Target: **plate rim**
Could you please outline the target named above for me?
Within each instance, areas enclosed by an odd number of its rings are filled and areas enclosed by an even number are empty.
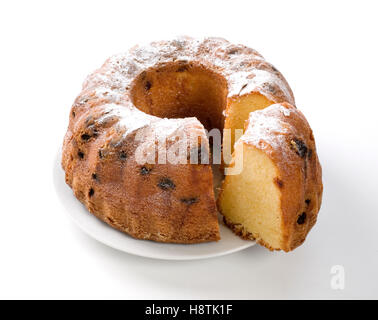
[[[198,260],[214,258],[238,252],[255,245],[257,241],[248,241],[243,245],[228,250],[201,255],[179,255],[171,256],[160,254],[143,253],[136,250],[127,250],[123,247],[118,246],[104,237],[101,237],[95,232],[89,228],[87,224],[83,223],[76,217],[62,200],[62,196],[59,189],[64,185],[69,188],[65,181],[59,178],[59,175],[64,174],[64,170],[61,166],[61,157],[62,151],[59,149],[54,159],[53,172],[53,182],[55,191],[64,209],[72,221],[86,234],[97,241],[116,250],[129,254],[145,258],[160,260],[183,261]],[[94,216],[86,210],[91,216],[90,218],[96,219],[103,223],[106,228],[120,232],[121,231],[116,230]],[[147,240],[136,239],[129,235],[131,241],[151,241]],[[181,245],[183,244],[178,244],[168,243],[168,245]],[[187,246],[197,245],[199,244],[184,244]],[[72,193],[72,198],[77,201],[77,200]],[[207,243],[200,243],[199,245],[205,244]],[[159,242],[158,242],[158,244],[164,244]]]

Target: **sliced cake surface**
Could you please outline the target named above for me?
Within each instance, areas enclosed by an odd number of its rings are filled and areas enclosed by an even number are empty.
[[[304,242],[306,236],[316,221],[322,197],[321,167],[317,156],[315,143],[312,131],[302,113],[290,104],[283,103],[274,105],[251,113],[247,122],[245,134],[236,142],[233,159],[239,157],[243,159],[243,168],[241,174],[225,176],[218,202],[218,207],[224,217],[225,222],[234,232],[247,239],[255,239],[260,243],[272,250],[281,250],[288,251],[292,250]]]

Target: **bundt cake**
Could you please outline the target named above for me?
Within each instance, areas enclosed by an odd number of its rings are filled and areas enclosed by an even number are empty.
[[[211,151],[207,132],[215,128],[228,133],[223,135],[223,157],[226,169],[232,158],[233,145],[238,138],[236,129],[242,129],[250,113],[277,103],[286,102],[294,105],[294,99],[291,89],[279,71],[254,50],[241,45],[234,45],[221,38],[207,38],[203,40],[183,37],[170,41],[155,42],[143,47],[136,46],[126,53],[113,56],[106,61],[101,68],[88,76],[71,109],[68,129],[63,144],[62,163],[68,185],[72,188],[75,195],[93,214],[113,227],[136,238],[175,243],[195,243],[220,240],[216,202],[214,197],[211,165],[207,160]],[[320,173],[313,141],[301,136],[309,133],[311,129],[302,122],[293,135],[307,145],[306,163],[308,167],[303,173],[316,176],[318,180],[302,179],[302,171],[283,167],[292,165],[285,160],[284,147],[274,146],[273,161],[277,166],[277,177],[285,184],[280,192],[293,201],[282,198],[284,206],[297,205],[297,200],[308,196],[309,190],[319,188],[312,183],[319,183]],[[291,240],[290,245],[282,239],[281,233],[277,233],[277,243],[264,242],[269,247],[287,249],[304,238],[305,232],[314,221],[320,201],[310,197],[305,222],[294,228],[284,225],[285,237]],[[230,205],[233,186],[238,183],[226,177],[219,206],[227,222],[234,230],[245,222],[236,218],[246,214],[244,210],[237,216],[238,207]],[[239,148],[249,148],[246,154],[252,153],[252,143],[247,143],[250,130],[259,131],[248,127],[246,136],[237,144],[238,148],[234,155],[239,155]],[[253,231],[248,224],[242,232],[263,241],[263,233]],[[303,118],[293,107],[287,108],[296,118],[286,122],[298,124]],[[305,190],[307,194],[293,194],[287,196],[286,190]],[[241,178],[240,187],[246,179],[245,168],[241,174],[234,175],[235,179]],[[282,219],[292,218],[291,208],[286,208]],[[173,148],[175,157],[167,158],[166,150]],[[246,170],[254,173],[253,163],[245,165]],[[248,200],[254,202],[252,190]],[[186,142],[177,147],[178,140]],[[277,112],[277,117],[282,120],[281,114]],[[267,199],[272,199],[273,195],[267,195]],[[311,149],[312,160],[308,157]],[[297,175],[289,179],[290,174]]]
[[[249,117],[244,135],[236,142],[233,159],[240,158],[243,162],[243,172],[239,175],[229,175],[225,177],[218,201],[219,209],[224,217],[224,222],[236,233],[246,239],[254,239],[270,249],[289,251],[303,243],[307,234],[315,223],[321,202],[322,194],[321,168],[317,157],[315,143],[312,131],[302,113],[294,107],[286,103],[272,105],[262,110],[252,112]]]

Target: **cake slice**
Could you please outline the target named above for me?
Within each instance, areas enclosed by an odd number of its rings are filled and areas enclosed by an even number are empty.
[[[245,239],[254,240],[272,250],[279,250],[290,251],[303,243],[308,233],[316,221],[321,202],[322,192],[321,169],[316,152],[315,143],[311,128],[302,113],[293,106],[287,103],[272,105],[266,108],[251,113],[247,122],[244,135],[236,142],[231,167],[239,156],[243,162],[243,169],[239,175],[226,175],[218,201],[218,208],[224,217],[224,222],[237,234]]]

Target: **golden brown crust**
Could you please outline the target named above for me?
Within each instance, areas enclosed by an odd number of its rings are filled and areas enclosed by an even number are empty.
[[[277,168],[278,176],[273,179],[281,194],[282,228],[283,236],[280,250],[291,251],[303,243],[308,233],[315,224],[321,204],[323,187],[322,182],[322,171],[317,154],[313,133],[304,115],[293,106],[287,103],[273,105],[265,109],[251,113],[246,125],[246,131],[244,135],[238,142],[250,145],[262,151],[269,156]]]
[[[133,94],[143,87],[141,104],[151,107],[154,103],[149,103],[154,84],[148,79],[143,77],[147,70],[175,69],[175,72],[181,72],[188,68],[201,69],[213,73],[215,98],[220,97],[217,103],[225,109],[227,103],[236,97],[258,92],[274,102],[287,101],[294,103],[294,98],[290,88],[282,75],[257,52],[244,46],[231,44],[226,40],[218,38],[208,38],[202,41],[186,37],[177,40],[157,42],[145,47],[135,47],[126,54],[114,56],[107,60],[102,67],[89,76],[84,83],[82,91],[75,101],[70,113],[70,120],[63,147],[62,165],[66,173],[66,182],[73,190],[76,197],[95,215],[112,226],[137,238],[164,242],[191,243],[219,240],[219,230],[216,214],[216,208],[212,186],[212,174],[210,166],[189,164],[183,165],[154,165],[144,168],[135,161],[134,153],[138,145],[134,140],[135,135],[144,128],[157,130],[166,122],[177,131],[188,134],[194,130],[204,134],[202,125],[198,121],[186,119],[181,121],[174,119],[165,120],[145,113],[154,113],[147,109],[140,111],[133,105],[137,99]],[[169,136],[166,132],[160,132],[160,137]],[[220,128],[221,124],[213,124],[210,119],[210,124]],[[218,118],[223,119],[220,113]]]
[[[107,223],[121,231],[125,232],[136,238],[153,240],[162,242],[191,243],[219,240],[219,230],[212,186],[212,175],[211,168],[207,165],[172,165],[168,164],[140,165],[136,162],[133,153],[135,149],[132,137],[117,145],[107,138],[108,130],[102,131],[98,129],[96,139],[81,142],[80,136],[87,133],[78,133],[76,139],[68,134],[65,140],[65,151],[63,155],[63,166],[66,172],[66,181],[72,188],[76,197],[85,204],[88,210]]]
[[[316,222],[318,213],[321,205],[323,187],[322,182],[322,172],[317,153],[313,133],[307,121],[302,112],[286,103],[281,104],[290,111],[290,117],[281,114],[281,119],[290,125],[294,130],[286,137],[289,144],[284,146],[288,159],[283,159],[282,154],[283,150],[275,150],[270,154],[274,162],[275,161],[281,175],[280,179],[283,183],[281,190],[282,197],[281,202],[283,217],[282,221],[283,225],[284,235],[283,250],[288,251],[293,250],[304,242],[307,235]]]

